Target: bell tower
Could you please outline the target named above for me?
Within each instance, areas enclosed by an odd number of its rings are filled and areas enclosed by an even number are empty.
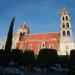
[[[58,52],[62,54],[63,55],[69,54],[68,55],[70,54],[70,50],[74,49],[74,44],[73,35],[71,22],[70,15],[66,8],[65,8],[61,11],[60,18],[60,44],[59,51],[61,52]]]
[[[65,41],[72,41],[73,39],[72,28],[71,21],[69,13],[65,7],[63,10],[63,12],[62,10],[60,17],[61,15],[60,19],[61,17],[60,22],[60,38],[62,38],[64,42]]]

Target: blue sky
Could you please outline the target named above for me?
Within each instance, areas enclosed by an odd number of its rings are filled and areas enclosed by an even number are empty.
[[[3,38],[3,37],[7,35],[10,23],[12,17],[15,16],[15,18],[14,31],[18,31],[17,30],[21,25],[24,21],[25,21],[30,29],[30,32],[33,33],[40,33],[55,32],[59,32],[60,24],[60,14],[61,10],[65,7],[69,10],[71,18],[72,25],[73,29],[73,34],[75,35],[75,27],[74,23],[75,17],[75,0],[0,0],[0,42]],[[74,37],[75,40],[75,36]]]

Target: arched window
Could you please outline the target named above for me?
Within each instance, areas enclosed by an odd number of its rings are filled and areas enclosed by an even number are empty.
[[[23,37],[24,35],[24,33],[20,32],[19,42],[20,41],[25,41],[25,38]]]
[[[70,31],[67,31],[67,35],[70,36]]]
[[[32,44],[29,44],[28,49],[31,49],[32,51]]]
[[[69,23],[66,23],[66,27],[69,28]]]
[[[43,41],[43,43],[38,45],[38,51],[45,48],[45,43]]]
[[[62,23],[62,27],[65,28],[65,23]]]
[[[42,44],[42,47],[45,47],[45,44]]]
[[[45,42],[43,41],[41,45],[41,48],[45,48]]]
[[[68,20],[68,16],[66,16],[66,20]]]
[[[55,47],[53,45],[49,45],[49,49],[53,49]]]
[[[64,21],[64,17],[62,17],[63,22]]]
[[[64,30],[63,32],[63,36],[66,36],[66,34]]]
[[[45,48],[45,44],[43,42],[42,47],[43,48]]]

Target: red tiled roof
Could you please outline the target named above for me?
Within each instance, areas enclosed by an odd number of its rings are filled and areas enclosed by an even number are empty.
[[[58,50],[59,44],[58,45],[59,37],[59,33],[57,32],[53,32],[55,33],[48,33],[38,34],[34,34],[22,35],[21,37],[22,41],[18,41],[16,44],[16,48],[20,48],[21,45],[21,48],[25,49],[23,50],[28,49],[28,48],[31,43],[32,47],[32,50],[34,50],[34,53],[37,54],[38,54],[40,49],[39,50],[39,46],[42,42],[42,40],[44,40],[46,44],[45,45],[46,48],[49,48],[50,45],[53,45],[53,48],[57,50]],[[24,39],[24,43],[23,41]]]
[[[56,33],[51,33],[39,34],[35,34],[23,35],[22,38],[24,38],[26,40],[36,40],[49,39],[59,39],[59,33],[55,32]]]

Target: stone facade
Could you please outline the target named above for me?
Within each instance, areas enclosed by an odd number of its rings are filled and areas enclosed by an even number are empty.
[[[60,40],[59,38],[60,43],[59,48],[60,51],[58,52],[62,55],[64,55],[68,54],[69,55],[71,50],[74,49],[75,49],[75,44],[73,39],[73,35],[71,22],[70,15],[68,11],[66,11],[68,10],[64,8],[61,13],[60,16]]]

